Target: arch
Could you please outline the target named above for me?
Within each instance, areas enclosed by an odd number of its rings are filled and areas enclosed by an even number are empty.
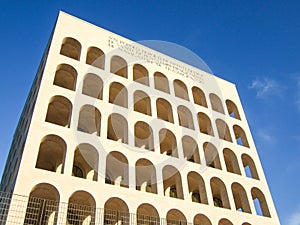
[[[129,77],[128,76],[127,62],[122,57],[118,56],[112,56],[111,61],[110,68],[110,72],[125,78]]]
[[[112,113],[108,118],[108,122],[107,137],[108,139],[116,141],[119,141],[126,144],[128,143],[128,124],[126,119],[121,115],[116,113]]]
[[[86,64],[91,65],[95,67],[99,68],[103,70],[104,68],[105,61],[105,57],[104,52],[100,49],[96,47],[89,47],[87,53],[86,60]]]
[[[175,198],[184,199],[183,192],[181,176],[179,172],[175,167],[168,165],[164,167],[162,171],[163,175],[163,181],[164,191],[164,195],[170,197]]]
[[[136,123],[134,127],[135,141],[135,146],[140,148],[144,148],[150,150],[150,151],[154,151],[154,148],[153,133],[152,129],[147,123],[140,121]]]
[[[28,200],[26,212],[24,222],[24,224],[56,224],[57,220],[57,216],[59,205],[60,196],[58,191],[53,185],[46,183],[40,183],[33,187],[30,193]]]
[[[252,225],[250,223],[246,222],[241,225]]]
[[[106,160],[106,175],[105,182],[108,184],[124,187],[129,187],[129,173],[128,160],[122,153],[115,151],[108,153]]]
[[[165,224],[170,225],[186,225],[187,223],[187,221],[185,216],[180,210],[174,209],[172,209],[168,211],[166,217],[167,223]]]
[[[57,66],[54,80],[53,84],[67,89],[75,91],[77,78],[77,72],[74,67],[71,66],[67,64],[61,64]]]
[[[186,135],[182,137],[182,145],[184,157],[187,161],[194,162],[200,164],[200,158],[198,145],[194,139],[189,136]]]
[[[245,147],[250,148],[246,135],[244,131],[240,126],[236,125],[234,125],[233,128],[237,144],[240,145],[244,146]]]
[[[96,203],[94,197],[89,193],[85,191],[77,191],[73,193],[69,199],[68,204],[67,220],[67,224],[88,224],[90,225],[95,223]]]
[[[135,64],[133,67],[133,80],[139,83],[149,86],[149,74],[147,69],[143,66],[139,64]]]
[[[199,88],[195,86],[192,89],[193,99],[194,97],[194,103],[207,108],[207,103],[205,95],[203,91]]]
[[[224,102],[226,102],[226,105],[228,113],[230,117],[235,118],[239,120],[241,120],[239,112],[235,103],[232,101],[228,99]]]
[[[83,81],[82,94],[98,99],[102,99],[103,93],[103,82],[101,78],[97,75],[92,73],[87,73],[89,74],[86,74]]]
[[[110,84],[109,95],[109,103],[115,104],[125,108],[129,107],[128,106],[128,92],[124,85],[121,84],[117,82],[113,82]]]
[[[145,92],[138,90],[134,92],[134,111],[142,113],[146,115],[152,116],[151,115],[151,102],[150,98]]]
[[[245,189],[239,183],[235,182],[231,185],[231,188],[235,204],[236,210],[239,211],[245,212],[247,213],[251,213],[251,211],[247,195]]]
[[[60,54],[74,59],[76,60],[80,60],[81,49],[81,45],[79,41],[75,39],[70,37],[67,37],[63,39],[60,51]]]
[[[194,218],[194,225],[212,225],[212,224],[208,218],[208,217],[202,214],[197,214]]]
[[[175,135],[169,130],[164,128],[159,131],[160,150],[161,154],[164,154],[175,157],[178,157],[177,143]]]
[[[201,133],[203,133],[209,135],[214,136],[214,134],[210,118],[204,113],[200,112],[197,115],[199,128]]]
[[[259,180],[259,176],[254,162],[252,158],[248,155],[247,154],[243,154],[241,158],[242,158],[243,168],[244,166],[245,172],[247,177]]]
[[[218,222],[218,225],[233,225],[233,223],[227,219],[224,218],[222,219]]]
[[[128,207],[126,203],[121,199],[116,197],[111,197],[113,198],[108,199],[105,204],[104,207],[104,224],[116,225],[119,224],[129,224],[130,216]]]
[[[186,107],[182,105],[181,105],[179,106],[178,106],[177,110],[179,121],[179,125],[187,128],[192,129],[194,130],[194,126],[193,117],[191,111]]]
[[[142,203],[137,209],[137,224],[145,224],[154,225],[158,225],[160,224],[160,220],[158,212],[156,208],[150,204],[146,203]]]
[[[240,175],[241,175],[241,173],[238,162],[237,158],[234,152],[231,150],[227,148],[223,149],[223,154],[226,166],[227,171],[233,173]]]
[[[166,100],[161,98],[159,98],[156,100],[157,116],[158,118],[168,122],[174,123],[173,115],[172,111],[172,107],[170,103]]]
[[[175,96],[183,99],[189,101],[189,97],[187,88],[185,84],[181,81],[177,79],[175,79],[173,83],[174,87]]]
[[[94,134],[98,136],[100,136],[101,116],[100,111],[95,107],[91,105],[85,105],[81,107],[79,114],[79,118],[77,130],[80,131],[90,134]]]
[[[59,173],[63,173],[67,146],[64,140],[58,136],[54,135],[46,135],[42,140],[40,144],[38,156],[36,164],[36,168],[42,169],[50,171]]]
[[[154,81],[155,89],[168,93],[170,93],[169,82],[166,76],[163,74],[159,72],[155,72],[154,75]]]
[[[209,96],[211,104],[213,110],[220,113],[225,114],[224,111],[224,110],[221,99],[215,94],[214,93],[210,93]]]
[[[74,158],[73,163],[72,176],[73,176],[90,180],[97,181],[98,176],[99,156],[97,149],[91,145],[89,144],[84,143],[77,146],[75,150]]]
[[[136,190],[157,194],[157,185],[156,170],[153,164],[148,160],[143,158],[138,160],[135,165],[136,175]]]
[[[251,189],[252,200],[253,199],[256,210],[256,214],[259,215],[261,215],[267,217],[271,217],[268,205],[264,195],[262,191],[259,189],[255,187]]]
[[[50,100],[48,106],[46,118],[46,122],[48,122],[62,126],[66,127],[70,127],[70,123],[72,110],[72,103],[66,98],[62,96],[53,96]]]
[[[212,195],[213,200],[214,204],[215,207],[219,207],[223,208],[230,209],[230,205],[226,188],[225,184],[218,178],[217,177],[213,177],[212,179],[211,177],[210,183]]]
[[[232,142],[232,140],[229,128],[225,121],[224,121],[220,119],[216,119],[216,123],[218,134],[220,139],[225,140],[231,142]]]
[[[189,172],[187,177],[188,183],[189,193],[192,201],[197,203],[208,204],[207,194],[206,191],[205,184],[203,179],[198,173],[191,171],[193,172]]]
[[[206,165],[213,168],[220,169],[221,171],[221,164],[217,148],[212,144],[208,142],[206,142],[203,144],[203,148],[205,157]]]

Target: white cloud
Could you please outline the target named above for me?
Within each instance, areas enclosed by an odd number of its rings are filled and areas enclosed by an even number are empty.
[[[280,96],[280,85],[274,80],[268,78],[264,78],[260,79],[256,78],[258,79],[253,80],[250,86],[249,85],[249,89],[254,89],[256,92],[256,96],[259,98],[265,98],[269,96],[275,95]],[[299,103],[300,105],[300,102]]]
[[[276,138],[273,136],[272,135],[270,132],[265,129],[260,129],[262,130],[258,130],[257,134],[260,139],[265,142],[273,143],[276,142]]]
[[[292,215],[288,218],[287,225],[300,225],[300,210],[298,207],[298,211],[293,213],[294,214],[290,214]]]

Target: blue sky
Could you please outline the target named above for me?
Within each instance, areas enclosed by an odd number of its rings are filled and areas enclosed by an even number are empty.
[[[55,22],[59,9],[136,41],[147,40],[160,40],[172,42],[183,46],[191,50],[202,58],[209,66],[215,74],[225,79],[236,83],[256,144],[281,222],[285,225],[300,225],[300,198],[298,197],[300,182],[298,171],[300,170],[300,122],[299,118],[300,114],[300,2],[289,0],[285,1],[269,0],[262,1],[228,0],[152,1],[49,0],[34,0],[28,1],[0,0],[1,11],[0,18],[0,52],[1,72],[0,95],[2,99],[2,105],[0,109],[0,153],[0,172],[2,173],[9,148],[16,126],[44,49]]]

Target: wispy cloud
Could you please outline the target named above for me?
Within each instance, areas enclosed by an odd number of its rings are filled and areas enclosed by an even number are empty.
[[[281,94],[280,86],[275,80],[268,78],[260,78],[262,79],[255,78],[257,79],[253,80],[251,84],[248,88],[256,91],[256,96],[259,98],[266,98],[272,96],[280,96]]]
[[[292,215],[288,218],[287,225],[300,225],[300,209],[298,206],[298,210],[291,214]]]
[[[263,142],[267,142],[273,144],[271,143],[275,143],[277,139],[271,134],[271,132],[265,129],[262,129],[257,131],[258,138],[260,138]]]

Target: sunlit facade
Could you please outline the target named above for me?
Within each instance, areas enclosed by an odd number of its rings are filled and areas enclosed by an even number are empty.
[[[60,13],[29,95],[15,134],[1,183],[1,191],[29,197],[25,203],[23,212],[18,215],[8,210],[7,224],[21,224],[13,221],[21,221],[25,224],[37,224],[42,220],[44,224],[153,224],[238,225],[275,225],[280,224],[264,174],[235,85],[213,75],[62,12]],[[12,198],[11,203],[17,202]]]

